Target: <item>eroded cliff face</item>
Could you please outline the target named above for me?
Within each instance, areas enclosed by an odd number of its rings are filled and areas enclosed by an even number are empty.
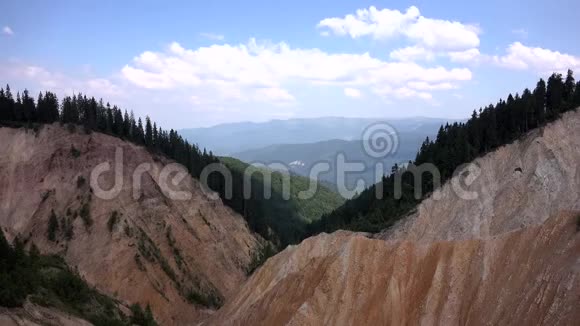
[[[512,144],[505,146],[472,162],[475,169],[464,168],[458,171],[453,181],[446,184],[438,193],[438,200],[433,196],[423,201],[418,207],[417,212],[404,219],[398,225],[377,236],[384,239],[405,239],[415,241],[424,241],[484,238],[542,223],[552,215],[563,210],[580,210],[580,112],[568,112],[560,119],[543,128],[535,130]],[[472,194],[477,194],[475,199],[466,199]]]
[[[411,216],[381,234],[373,235],[341,231],[317,236],[287,249],[272,258],[254,274],[235,297],[205,324],[212,325],[230,324],[241,325],[434,325],[477,324],[502,325],[575,325],[580,319],[580,234],[578,225],[580,216],[580,178],[577,165],[580,160],[580,114],[572,111],[558,121],[475,161],[480,170],[478,178],[474,171],[463,170],[440,191],[440,200],[426,199]],[[452,187],[452,183],[463,184],[462,190],[478,193],[478,198],[470,200],[461,199]]]
[[[148,152],[142,147],[99,133],[70,132],[57,124],[42,127],[38,132],[0,127],[0,225],[9,239],[19,236],[29,244],[34,243],[44,253],[56,253],[63,256],[69,265],[77,268],[81,276],[104,293],[128,303],[150,304],[157,320],[163,324],[187,324],[197,322],[213,312],[202,304],[190,304],[185,298],[191,293],[201,295],[202,301],[223,300],[229,297],[246,278],[245,270],[258,243],[257,238],[250,232],[244,219],[226,207],[218,200],[209,200],[201,190],[199,183],[188,176],[176,185],[171,184],[173,178],[168,178],[171,189],[192,193],[191,199],[183,201],[169,199],[163,193],[159,178],[160,171],[169,161]],[[123,150],[122,191],[111,199],[100,199],[90,185],[90,171],[99,164],[108,161],[114,168],[116,148]],[[151,169],[140,178],[142,185],[137,192],[133,192],[134,170],[142,163],[150,163]],[[101,175],[99,182],[103,189],[109,189],[114,185],[115,173],[110,171]],[[54,242],[48,239],[49,218],[53,210],[58,221]]]
[[[564,214],[548,220],[544,224],[486,239],[434,242],[426,245],[410,241],[386,241],[369,238],[362,234],[342,232],[314,237],[271,258],[244,286],[236,297],[207,322],[212,325],[433,325],[483,324],[500,325],[572,325],[579,320],[580,284],[580,232],[576,231],[575,215]]]

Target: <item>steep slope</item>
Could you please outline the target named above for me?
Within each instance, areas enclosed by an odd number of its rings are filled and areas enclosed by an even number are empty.
[[[92,324],[82,319],[78,318],[57,310],[44,307],[27,302],[23,308],[12,309],[0,308],[0,325],[7,326],[39,326],[43,325],[74,326],[90,326]]]
[[[449,182],[439,191],[437,200],[432,196],[423,201],[418,207],[417,211],[401,221],[397,226],[379,236],[385,238],[403,238],[415,241],[423,241],[465,239],[491,236],[541,223],[556,212],[564,210],[580,210],[580,127],[580,111],[572,111],[567,113],[560,119],[543,128],[535,130],[519,140],[472,162],[476,168],[470,172],[468,168],[458,171],[455,182]],[[466,200],[460,198],[452,183],[462,184],[461,188],[465,191],[477,194],[477,198]],[[469,180],[471,174],[475,179]]]
[[[324,234],[305,240],[301,245],[289,248],[271,259],[246,283],[237,296],[208,321],[209,325],[448,325],[574,325],[580,318],[580,310],[576,309],[580,298],[580,232],[576,231],[575,216],[565,215],[554,217],[542,225],[486,239],[419,244],[411,241],[385,241],[367,238],[363,235],[344,231],[330,235]]]
[[[164,165],[171,162],[162,157],[150,153],[143,148],[100,133],[85,134],[80,132],[70,132],[57,124],[42,126],[38,131],[0,127],[0,225],[9,239],[19,236],[29,244],[34,243],[44,253],[56,253],[63,256],[68,264],[75,267],[88,282],[107,294],[129,303],[150,304],[157,320],[163,324],[179,324],[192,323],[211,313],[211,308],[218,306],[244,281],[252,254],[258,247],[259,240],[250,232],[244,219],[218,201],[210,201],[203,193],[198,182],[188,176],[170,188],[191,193],[190,200],[170,200],[162,192],[159,177]],[[122,190],[112,199],[100,199],[89,185],[90,171],[100,163],[109,162],[115,167],[115,149],[122,149]],[[148,163],[152,168],[141,177],[142,185],[137,192],[133,191],[133,172],[142,163]],[[111,189],[116,175],[110,171],[99,176],[99,184],[105,189]],[[54,242],[49,239],[49,222],[53,210],[58,224],[54,233]]]
[[[311,179],[293,174],[285,175],[277,171],[273,171],[263,167],[252,166],[235,158],[221,157],[220,159],[232,172],[243,176],[245,172],[251,173],[252,189],[252,199],[246,200],[245,205],[246,218],[253,223],[253,229],[259,230],[263,236],[282,246],[300,241],[304,235],[306,226],[321,216],[330,212],[342,204],[344,200],[339,194],[318,183],[315,193],[309,198],[301,198],[299,194],[310,189]],[[264,197],[266,187],[270,187],[271,196],[267,199]],[[270,175],[271,183],[265,186],[264,182]],[[284,196],[284,191],[288,191],[288,200]],[[287,179],[288,183],[284,183]]]
[[[522,324],[573,325],[579,320],[580,284],[580,182],[577,164],[580,160],[580,112],[568,112],[561,119],[475,161],[480,168],[480,173],[461,171],[440,190],[441,199],[429,198],[420,205],[418,211],[389,230],[377,235],[372,235],[342,231],[310,238],[273,257],[252,276],[236,297],[211,318],[208,324],[289,324],[293,325],[344,324],[489,324],[518,325]],[[477,193],[479,198],[471,200],[460,199],[452,184],[463,184],[463,189]]]

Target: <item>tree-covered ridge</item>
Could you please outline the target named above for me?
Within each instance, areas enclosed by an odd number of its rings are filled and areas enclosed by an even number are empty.
[[[87,284],[77,273],[70,269],[60,257],[40,255],[38,250],[32,243],[30,252],[25,250],[25,242],[16,237],[12,246],[4,237],[4,233],[0,230],[0,306],[9,308],[20,307],[28,300],[38,305],[55,308],[89,321],[96,326],[134,325],[151,326],[157,325],[148,305],[145,310],[137,304],[130,306],[131,316],[125,316],[119,308],[119,303],[113,299],[102,294]]]
[[[116,106],[112,106],[108,103],[104,104],[102,99],[98,101],[93,97],[89,98],[85,95],[80,94],[64,97],[60,104],[56,95],[50,92],[40,93],[36,102],[29,94],[27,90],[18,92],[15,99],[8,84],[5,89],[0,89],[0,121],[29,125],[36,123],[48,123],[59,122],[67,124],[83,126],[85,132],[97,131],[120,137],[164,154],[187,167],[193,176],[199,177],[201,171],[206,165],[217,161],[211,152],[201,151],[195,144],[191,144],[185,140],[173,130],[164,130],[146,116],[144,124],[140,117],[136,119],[133,113],[124,112]]]
[[[58,122],[67,125],[70,131],[81,128],[85,133],[102,132],[144,146],[152,152],[162,154],[184,165],[193,177],[199,179],[202,170],[210,164],[222,164],[210,151],[202,150],[195,144],[191,144],[172,129],[166,131],[146,117],[144,123],[140,117],[136,118],[132,112],[123,111],[116,106],[82,94],[64,97],[60,102],[55,94],[51,92],[40,93],[36,101],[32,98],[27,90],[17,93],[15,97],[7,84],[6,89],[0,88],[0,125],[16,127],[26,127],[35,128],[40,124],[48,124]],[[242,188],[234,188],[232,198],[226,199],[225,179],[218,173],[210,173],[207,182],[209,187],[220,194],[224,202],[247,219],[253,230],[266,237],[267,233],[262,224],[253,222],[257,219],[262,221],[264,217],[255,213],[249,214],[245,206],[238,203],[244,202]],[[243,174],[233,173],[235,180],[234,184],[241,184]]]
[[[521,94],[509,95],[506,100],[500,99],[497,104],[474,111],[468,122],[448,124],[441,127],[435,140],[427,138],[423,143],[414,161],[407,167],[394,166],[390,175],[384,176],[381,183],[368,188],[355,198],[347,201],[344,205],[310,225],[309,235],[341,229],[376,232],[388,227],[414,209],[435,187],[432,175],[425,172],[419,186],[424,198],[414,198],[415,187],[413,174],[408,173],[410,168],[427,163],[434,164],[440,171],[442,184],[451,178],[454,172],[459,166],[501,146],[510,143],[527,132],[557,119],[565,112],[580,107],[580,82],[576,83],[572,71],[568,70],[566,78],[557,73],[552,74],[547,81],[540,79],[533,90],[525,89]],[[394,194],[396,176],[402,178],[401,197],[396,200]],[[382,199],[376,197],[377,187],[382,187]]]
[[[298,194],[309,189],[311,180],[305,177],[273,171],[266,168],[252,166],[235,158],[224,157],[220,159],[234,175],[233,186],[235,193],[243,193],[243,176],[245,172],[251,173],[251,197],[247,199],[237,195],[229,205],[242,212],[248,221],[251,227],[264,237],[281,247],[300,241],[304,236],[308,224],[318,219],[324,214],[329,213],[343,203],[344,199],[337,193],[318,183],[316,191],[312,197],[307,199],[301,199]],[[264,178],[271,175],[271,196],[268,200],[264,196]],[[288,182],[287,184],[289,199],[284,199],[284,182]]]

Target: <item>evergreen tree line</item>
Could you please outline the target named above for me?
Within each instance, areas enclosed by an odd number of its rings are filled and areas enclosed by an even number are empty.
[[[195,144],[191,144],[172,129],[168,131],[159,127],[146,116],[144,124],[140,117],[136,119],[133,112],[128,113],[115,106],[111,107],[109,103],[104,104],[102,99],[98,101],[93,97],[89,98],[81,94],[66,97],[59,103],[57,96],[50,92],[40,93],[36,101],[30,96],[27,90],[22,91],[22,95],[18,92],[15,99],[12,94],[8,84],[5,89],[0,89],[0,121],[31,125],[35,123],[50,123],[59,122],[73,126],[77,125],[82,126],[87,133],[94,131],[105,133],[125,139],[144,146],[153,151],[162,153],[187,167],[193,176],[198,178],[203,168],[208,164],[219,161],[211,152],[201,151]]]
[[[200,150],[197,145],[188,142],[172,129],[168,131],[163,129],[146,117],[144,124],[141,118],[135,118],[133,112],[123,111],[117,107],[91,97],[81,94],[64,97],[60,102],[55,94],[51,92],[40,93],[36,101],[32,98],[27,90],[18,93],[14,97],[8,84],[5,89],[0,88],[0,123],[9,126],[25,126],[32,127],[39,124],[48,124],[58,122],[65,124],[71,128],[81,127],[85,132],[89,133],[94,131],[109,134],[147,147],[151,151],[163,154],[185,166],[193,177],[199,179],[202,170],[208,165],[214,163],[221,163],[217,157],[210,151]],[[263,187],[252,181],[254,192],[251,199],[245,199],[243,195],[243,173],[232,170],[233,182],[232,197],[226,197],[226,183],[224,177],[216,172],[210,174],[207,181],[210,188],[220,194],[223,202],[245,217],[253,231],[268,239],[272,239],[271,229],[274,222],[266,218],[261,202],[263,195]],[[302,235],[296,235],[294,239],[299,240]],[[224,164],[223,169],[229,169]]]
[[[495,105],[491,104],[474,112],[467,122],[457,122],[440,127],[435,140],[427,139],[423,142],[414,162],[409,162],[408,166],[400,167],[396,165],[392,168],[392,173],[383,177],[381,184],[373,185],[331,213],[323,216],[319,221],[310,225],[307,236],[323,232],[330,232],[340,229],[346,229],[370,232],[376,232],[388,227],[411,211],[427,195],[435,190],[432,174],[424,173],[419,186],[423,198],[416,199],[414,195],[415,190],[414,177],[409,171],[413,167],[428,163],[434,164],[438,168],[441,175],[441,184],[450,179],[459,166],[501,146],[512,142],[530,130],[543,126],[559,118],[564,112],[575,109],[580,106],[580,82],[576,83],[572,71],[568,70],[566,78],[557,73],[552,74],[547,81],[540,79],[533,90],[525,89],[521,94],[509,95],[506,100],[500,99]],[[395,198],[395,178],[401,179],[401,198]],[[377,187],[382,191],[382,198],[376,195]]]

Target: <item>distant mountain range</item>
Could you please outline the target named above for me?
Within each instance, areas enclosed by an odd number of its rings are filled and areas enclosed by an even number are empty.
[[[321,162],[329,163],[330,170],[319,175],[318,179],[337,191],[337,175],[336,171],[337,157],[339,153],[344,154],[345,162],[359,162],[364,164],[364,172],[346,173],[344,183],[349,189],[353,189],[358,179],[364,180],[366,188],[376,182],[375,166],[379,161],[384,165],[383,174],[389,172],[395,163],[399,164],[413,160],[422,142],[427,136],[432,137],[436,134],[438,128],[432,127],[411,132],[399,133],[399,147],[397,151],[380,159],[373,158],[365,152],[362,140],[356,140],[346,141],[337,139],[305,144],[284,144],[272,145],[262,148],[233,153],[232,156],[244,161],[254,163],[283,163],[291,172],[308,177],[314,165]],[[356,189],[360,192],[363,188],[359,187]]]
[[[219,155],[228,155],[279,144],[296,144],[313,143],[331,140],[351,141],[361,139],[364,129],[375,122],[387,122],[401,134],[414,133],[418,135],[432,135],[441,125],[449,120],[445,119],[419,117],[399,119],[377,118],[354,118],[328,117],[324,118],[277,120],[259,123],[247,122],[223,124],[206,128],[183,129],[178,132],[188,140],[210,150]]]

